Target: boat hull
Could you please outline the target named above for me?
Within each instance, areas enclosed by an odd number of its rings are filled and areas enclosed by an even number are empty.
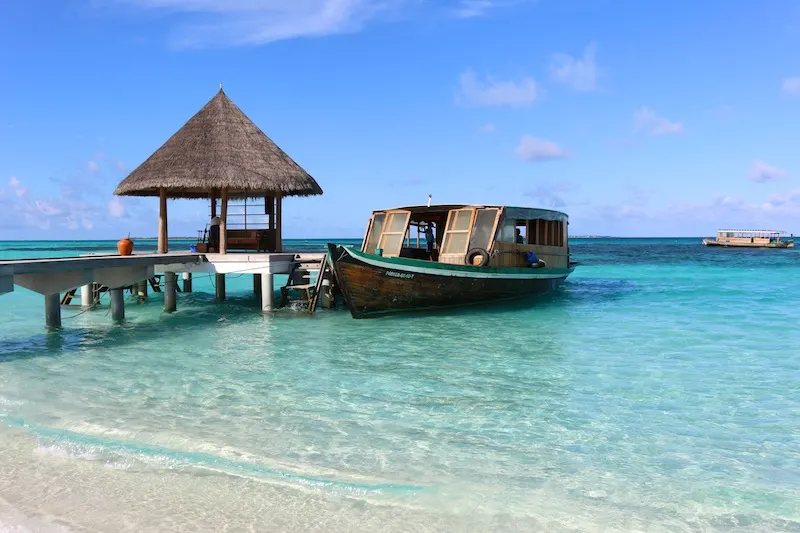
[[[329,257],[339,285],[353,318],[368,318],[397,313],[472,305],[545,293],[557,289],[573,269],[527,269],[517,268],[497,269],[449,265],[409,259],[386,258],[352,251],[329,243]]]
[[[761,248],[784,249],[794,248],[794,242],[768,243],[729,243],[721,242],[711,239],[703,239],[702,243],[706,246],[732,248]]]

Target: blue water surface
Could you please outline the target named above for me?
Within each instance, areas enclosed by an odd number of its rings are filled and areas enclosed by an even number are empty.
[[[64,331],[49,334],[43,327],[42,296],[20,289],[0,297],[0,525],[40,531],[248,531],[800,531],[800,380],[798,252],[793,250],[740,250],[704,248],[698,239],[588,239],[571,241],[573,258],[581,263],[561,291],[544,297],[504,305],[357,321],[342,309],[309,315],[288,309],[262,317],[249,274],[229,276],[227,303],[213,302],[213,278],[197,276],[193,294],[179,294],[178,313],[164,315],[158,293],[143,305],[129,299],[125,324],[112,324],[106,302],[94,311],[64,310]],[[0,242],[0,258],[61,256],[114,250],[114,242]],[[292,251],[320,251],[323,241],[286,241]],[[153,248],[155,243],[137,242],[137,252]]]

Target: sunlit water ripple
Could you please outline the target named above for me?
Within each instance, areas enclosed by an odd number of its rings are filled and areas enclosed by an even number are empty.
[[[162,315],[158,294],[145,306],[129,300],[125,325],[113,325],[105,307],[88,313],[64,310],[64,332],[49,335],[42,329],[42,297],[20,289],[1,298],[0,309],[0,531],[209,531],[213,530],[372,531],[800,531],[800,381],[798,251],[706,250],[695,240],[600,240],[574,241],[573,254],[582,264],[561,292],[536,300],[479,309],[357,321],[344,311],[325,311],[312,318],[289,310],[261,317],[248,275],[230,279],[228,303],[214,303],[210,278],[196,278],[194,294],[179,294],[178,314]],[[0,257],[52,255],[53,243],[0,243]],[[64,254],[105,249],[109,243],[59,245]],[[320,243],[304,242],[297,249],[310,249]]]

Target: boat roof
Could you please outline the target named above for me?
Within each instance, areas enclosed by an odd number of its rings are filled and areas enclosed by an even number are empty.
[[[377,213],[394,210],[405,210],[410,211],[414,214],[437,213],[450,210],[470,207],[479,208],[488,208],[505,209],[506,217],[522,220],[534,220],[536,219],[568,222],[568,215],[559,211],[527,207],[469,204],[435,204],[430,206],[425,205],[419,206],[408,206],[377,210],[372,213]]]
[[[755,233],[780,234],[784,234],[787,232],[780,230],[759,230],[737,229],[718,229],[717,231],[718,233],[722,232],[739,233]]]

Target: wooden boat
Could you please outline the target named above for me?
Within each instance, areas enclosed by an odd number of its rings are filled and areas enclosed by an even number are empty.
[[[722,229],[717,231],[717,235],[716,239],[702,239],[703,244],[707,246],[751,248],[784,248],[794,248],[793,235],[787,240],[782,240],[782,236],[786,232],[771,230],[736,230]]]
[[[329,244],[329,257],[338,285],[354,318],[366,318],[395,313],[476,304],[543,293],[556,289],[575,268],[569,257],[567,214],[555,211],[531,208],[475,205],[436,205],[398,208],[373,212],[360,250]]]

